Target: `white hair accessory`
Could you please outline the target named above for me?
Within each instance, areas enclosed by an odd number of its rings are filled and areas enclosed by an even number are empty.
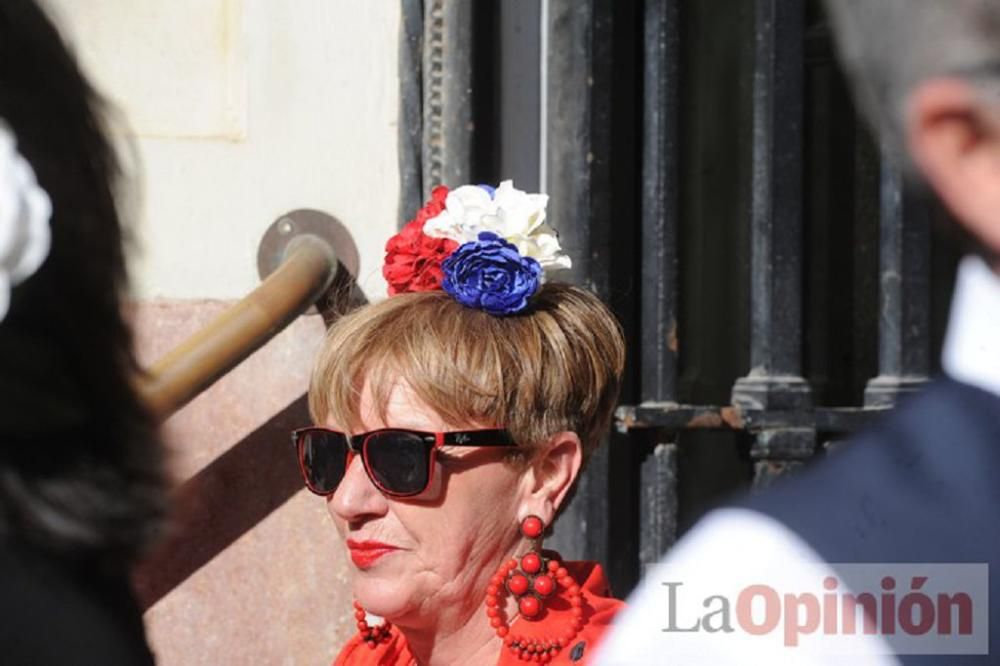
[[[6,316],[10,304],[11,289],[35,273],[48,255],[51,243],[51,232],[49,224],[52,212],[52,205],[48,194],[38,185],[34,171],[27,161],[17,150],[15,137],[6,124],[0,121],[0,321]]]

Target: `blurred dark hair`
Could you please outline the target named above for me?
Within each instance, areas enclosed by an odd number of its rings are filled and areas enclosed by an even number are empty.
[[[139,370],[132,351],[132,337],[122,309],[126,278],[123,229],[115,196],[120,168],[103,124],[101,101],[87,82],[52,22],[33,0],[1,0],[0,5],[0,121],[6,122],[53,204],[51,252],[37,273],[13,289],[10,311],[0,324],[0,535],[75,556],[132,559],[158,533],[164,510],[164,485],[161,462],[162,450],[154,424],[132,388]]]

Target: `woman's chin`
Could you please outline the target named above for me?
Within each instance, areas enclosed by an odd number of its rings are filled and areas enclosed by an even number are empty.
[[[374,576],[369,573],[356,576],[353,588],[354,598],[367,611],[375,615],[391,620],[402,616],[410,610],[412,606],[409,590],[397,580],[388,580]]]

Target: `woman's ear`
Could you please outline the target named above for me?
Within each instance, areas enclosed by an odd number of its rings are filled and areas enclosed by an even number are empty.
[[[535,455],[529,464],[522,481],[522,492],[521,520],[529,515],[537,515],[547,525],[552,524],[557,512],[579,475],[583,459],[582,443],[578,435],[570,431],[562,431],[551,436]]]

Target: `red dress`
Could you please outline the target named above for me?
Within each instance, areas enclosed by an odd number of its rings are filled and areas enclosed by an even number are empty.
[[[597,643],[609,628],[613,618],[624,606],[623,602],[612,597],[602,567],[595,562],[564,562],[564,566],[581,587],[585,624],[571,644],[563,648],[549,663],[578,665],[586,664],[594,653]],[[387,639],[372,649],[357,634],[343,647],[333,666],[410,666],[416,663],[403,635],[393,626]],[[569,604],[548,603],[544,619],[533,622],[518,618],[512,625],[511,631],[529,638],[557,635],[562,627],[573,622]],[[504,645],[495,666],[508,666],[525,663]],[[481,621],[488,622],[484,613]]]

